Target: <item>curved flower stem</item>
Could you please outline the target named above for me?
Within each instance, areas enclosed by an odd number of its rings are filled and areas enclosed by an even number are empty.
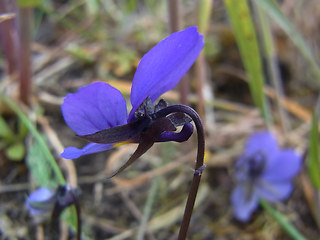
[[[72,191],[71,194],[71,195],[75,209],[76,209],[77,221],[77,234],[76,238],[77,240],[81,240],[81,235],[82,229],[81,224],[82,226],[81,215],[81,210],[79,202],[77,196],[76,197]]]
[[[191,187],[187,201],[183,218],[178,236],[178,240],[184,240],[186,237],[191,217],[199,185],[202,173],[205,167],[204,162],[203,164],[204,159],[205,145],[205,137],[202,123],[200,118],[196,111],[190,107],[183,105],[172,105],[174,106],[169,106],[155,113],[156,117],[164,117],[170,114],[177,112],[181,112],[187,114],[193,120],[197,130],[198,145],[197,156],[196,164],[194,172],[194,176],[192,182]]]

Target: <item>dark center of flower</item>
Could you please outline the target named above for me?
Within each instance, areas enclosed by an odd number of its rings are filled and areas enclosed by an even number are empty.
[[[259,151],[249,157],[246,162],[247,166],[248,175],[251,180],[255,180],[255,179],[259,178],[263,171],[265,166],[266,161],[266,157],[264,153],[260,151]]]
[[[166,108],[168,106],[167,102],[162,99],[153,107],[153,104],[150,98],[146,98],[136,111],[135,114],[135,116],[137,119],[146,118],[154,119],[155,117],[155,113],[162,109]]]
[[[145,129],[141,132],[143,132],[149,128],[159,117],[157,114],[160,111],[167,108],[168,106],[167,102],[165,100],[161,99],[160,99],[158,103],[154,106],[150,98],[146,98],[136,111],[135,113],[135,117],[137,121],[142,121],[148,123],[146,124],[145,125]],[[186,115],[186,114],[179,112],[178,113],[174,111],[172,113],[165,117],[166,118],[170,120],[174,127],[184,126],[187,123],[191,122],[191,118]]]
[[[245,194],[245,199],[249,202],[252,196],[255,184],[258,182],[264,170],[266,162],[266,157],[265,153],[261,151],[258,151],[242,159],[236,167],[237,179],[243,183]]]

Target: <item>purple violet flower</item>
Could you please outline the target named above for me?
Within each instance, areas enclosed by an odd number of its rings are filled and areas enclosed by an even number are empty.
[[[45,187],[40,187],[31,193],[26,200],[25,204],[30,213],[31,214],[35,216],[42,215],[43,215],[49,212],[53,209],[56,199],[56,194],[54,190],[49,189]]]
[[[235,216],[237,219],[244,222],[249,220],[252,213],[258,206],[260,198],[270,202],[275,202],[283,200],[289,197],[293,189],[292,179],[299,173],[302,163],[302,158],[293,151],[293,149],[282,149],[278,148],[277,141],[270,132],[262,131],[251,135],[246,143],[244,154],[237,160],[235,167],[235,176],[237,184],[231,195],[231,200]]]
[[[157,117],[156,113],[160,110],[168,106],[162,99],[153,109],[153,103],[164,93],[174,88],[196,59],[204,45],[203,36],[199,34],[196,27],[192,26],[182,31],[174,33],[161,41],[143,56],[137,68],[132,84],[130,100],[131,100],[132,108],[127,118],[127,111],[126,102],[119,90],[103,82],[96,82],[80,88],[78,92],[67,95],[62,106],[62,113],[67,124],[77,135],[91,142],[80,150],[74,147],[67,147],[61,155],[63,158],[72,159],[85,155],[108,150],[123,143],[131,142],[140,143],[132,158],[137,159],[152,146],[154,142],[173,141],[181,142],[187,140],[193,132],[193,126],[190,122],[191,120],[186,115],[177,113],[167,117]],[[175,131],[177,126],[183,126],[182,130],[177,133]]]
[[[41,187],[32,192],[28,197],[25,202],[27,208],[31,215],[37,216],[44,215],[51,212],[55,208],[59,209],[60,211],[73,204],[74,204],[74,199],[78,197],[80,193],[78,189],[70,187],[68,184],[63,186],[59,186],[55,189],[50,189],[46,187]]]

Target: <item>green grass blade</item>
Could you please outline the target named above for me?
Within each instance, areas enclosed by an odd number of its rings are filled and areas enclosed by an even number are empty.
[[[64,185],[65,184],[65,180],[61,171],[59,168],[46,143],[42,136],[39,133],[36,128],[33,124],[17,105],[11,100],[8,98],[2,95],[0,95],[0,100],[2,101],[12,109],[18,117],[25,125],[36,140],[38,142],[39,148],[43,153],[44,157],[46,158],[42,160],[47,160],[55,175],[60,184]]]
[[[263,200],[260,200],[260,204],[279,224],[287,233],[292,239],[297,240],[306,240],[306,238],[289,222],[285,219],[283,215],[278,212],[267,202]]]
[[[290,21],[282,12],[276,1],[272,0],[255,0],[256,4],[260,7],[265,10],[268,15],[284,30],[291,39],[292,41],[307,60],[312,68],[313,71],[317,78],[320,78],[320,70],[319,66],[314,57],[308,45],[303,38],[299,32],[295,27]]]
[[[269,22],[270,18],[260,7],[254,4],[257,15],[257,18],[259,23],[258,28],[260,29],[263,57],[265,60],[265,68],[271,81],[271,82],[276,94],[276,98],[275,98],[278,110],[278,113],[280,118],[281,126],[284,132],[288,132],[290,128],[290,123],[289,118],[285,109],[281,103],[281,101],[284,97],[284,94],[282,81],[279,64],[272,34],[271,28]]]
[[[17,3],[18,7],[35,7],[41,4],[42,0],[18,0]]]
[[[233,28],[235,36],[246,72],[247,72],[249,82],[249,86],[253,100],[255,104],[260,110],[263,116],[267,123],[269,123],[271,119],[267,105],[265,96],[263,92],[264,82],[263,72],[261,58],[258,45],[255,31],[247,1],[231,0],[224,0],[225,5]]]
[[[198,28],[199,32],[204,34],[207,32],[208,26],[208,25],[210,22],[211,8],[212,10],[213,1],[211,0],[200,0],[198,4],[199,5],[198,14]]]
[[[316,115],[317,114],[313,114],[312,124],[311,127],[309,139],[309,152],[307,164],[308,174],[311,182],[316,189],[320,190],[320,168],[319,147],[319,142],[318,119]]]

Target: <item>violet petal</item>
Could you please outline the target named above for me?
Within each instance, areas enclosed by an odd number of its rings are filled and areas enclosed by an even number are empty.
[[[72,94],[68,94],[64,100],[64,102],[61,107],[64,118],[68,126],[79,135],[84,135],[93,133],[104,129],[121,125],[126,123],[127,113],[126,104],[125,100],[119,91],[108,84],[103,82],[96,82],[83,87],[81,87],[78,92]]]
[[[184,142],[188,140],[192,134],[193,132],[193,125],[190,123],[186,123],[183,127],[181,131],[177,133],[175,132],[169,132],[167,131],[162,133],[156,141],[157,142],[164,142],[171,141],[180,142]]]
[[[45,187],[40,187],[31,193],[26,200],[25,204],[30,214],[35,215],[42,215],[48,212],[53,208],[55,201],[55,191],[53,191]]]
[[[268,161],[276,156],[278,152],[278,145],[276,140],[272,134],[270,132],[266,131],[262,131],[253,134],[249,137],[246,143],[245,148],[245,156],[248,157],[256,154],[260,152],[265,155],[266,159],[268,159]]]
[[[233,190],[231,197],[231,202],[232,204],[235,217],[240,221],[246,222],[250,219],[251,215],[256,208],[258,207],[258,203],[259,201],[257,195],[254,193],[249,196],[249,199],[247,199],[244,187],[246,187],[244,185],[240,184]]]
[[[134,113],[143,101],[149,96],[153,103],[158,98],[164,93],[176,86],[179,81],[188,70],[198,56],[204,45],[203,39],[203,35],[199,34],[196,27],[192,26],[182,31],[171,34],[168,37],[161,41],[142,57],[135,74],[132,85],[131,94],[131,99],[132,109],[129,115],[129,122],[133,121],[134,117]]]
[[[269,159],[269,161],[265,169],[263,176],[264,179],[268,181],[283,181],[292,179],[296,174],[298,174],[301,169],[302,165],[302,158],[291,149],[287,149],[283,150],[280,150],[275,158],[271,159]]]
[[[283,200],[289,197],[293,189],[293,185],[290,181],[280,182],[269,182],[261,180],[258,185],[256,189],[256,191],[259,196],[259,197],[271,202],[274,202]]]
[[[105,151],[111,149],[113,146],[113,144],[104,144],[90,143],[84,147],[81,149],[80,149],[73,147],[69,147],[65,148],[63,153],[61,153],[61,157],[68,159],[75,159],[80,157],[81,156],[94,153]]]

